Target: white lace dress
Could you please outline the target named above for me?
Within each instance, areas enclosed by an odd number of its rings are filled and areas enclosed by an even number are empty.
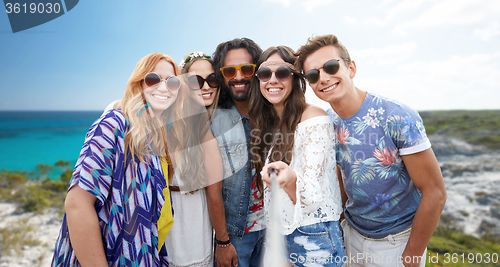
[[[342,211],[340,189],[337,178],[335,154],[335,133],[332,122],[327,115],[310,118],[298,124],[295,133],[295,140],[290,167],[297,173],[296,196],[296,204],[293,203],[288,195],[283,189],[279,189],[277,198],[280,203],[281,232],[285,235],[291,234],[298,227],[326,221],[338,221]],[[271,190],[266,185],[264,189],[264,206],[267,224],[269,224],[270,220],[270,212]]]

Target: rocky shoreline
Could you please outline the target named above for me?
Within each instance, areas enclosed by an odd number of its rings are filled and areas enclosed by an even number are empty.
[[[448,197],[443,214],[445,216],[449,216],[454,225],[459,229],[463,229],[464,233],[479,236],[486,234],[500,235],[500,189],[500,155],[499,151],[490,151],[486,147],[470,145],[459,139],[447,138],[440,136],[431,136],[430,139],[439,162],[443,175]]]
[[[484,147],[471,145],[461,140],[437,135],[430,136],[433,149],[437,157],[441,167],[448,196],[442,218],[446,218],[447,223],[451,223],[458,229],[463,229],[464,233],[476,236],[487,234],[500,235],[500,184],[500,151],[491,151]],[[17,246],[11,243],[10,255],[0,253],[0,267],[50,266],[55,243],[62,221],[62,216],[59,211],[53,208],[46,209],[43,214],[37,214],[30,212],[22,212],[16,204],[0,202],[0,230],[5,229],[12,232],[18,231],[20,238],[30,245]]]

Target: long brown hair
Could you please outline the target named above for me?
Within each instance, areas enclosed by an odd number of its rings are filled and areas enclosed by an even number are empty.
[[[280,118],[272,104],[261,94],[259,86],[251,87],[249,116],[254,122],[256,126],[252,131],[252,159],[255,165],[256,170],[261,170],[271,149],[269,158],[269,162],[280,161],[290,164],[294,142],[294,132],[301,119],[301,116],[306,107],[305,94],[305,80],[299,71],[292,70],[293,74],[292,89],[290,94],[284,103],[283,113]],[[295,63],[296,57],[293,50],[286,46],[278,46],[269,48],[263,52],[258,62],[259,66],[273,54],[278,53],[283,60],[293,65]],[[263,188],[262,179],[259,171],[257,171],[257,186],[260,192],[263,192]],[[268,140],[267,136],[272,136],[272,140]]]

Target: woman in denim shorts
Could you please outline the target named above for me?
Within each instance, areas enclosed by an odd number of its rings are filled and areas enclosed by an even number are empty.
[[[294,67],[296,58],[292,49],[284,45],[267,49],[261,56],[256,76],[260,80],[259,87],[252,88],[250,95],[250,116],[255,124],[252,131],[252,156],[258,170],[262,170],[259,175],[261,189],[264,193],[264,199],[267,221],[271,222],[270,213],[271,197],[269,169],[274,168],[279,172],[276,177],[279,187],[272,199],[279,202],[279,213],[272,216],[279,216],[278,228],[285,237],[288,252],[287,260],[295,266],[344,266],[345,252],[340,233],[339,218],[342,212],[340,187],[337,177],[335,154],[335,132],[331,121],[323,109],[305,103],[305,79]]]

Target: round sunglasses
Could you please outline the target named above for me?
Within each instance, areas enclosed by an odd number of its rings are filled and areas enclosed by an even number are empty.
[[[243,77],[250,78],[255,72],[255,70],[256,64],[241,64],[243,65],[235,66],[227,66],[220,68],[220,72],[221,71],[224,78],[229,80],[233,78],[237,75],[237,73],[238,69]]]
[[[188,84],[191,90],[198,90],[202,88],[205,82],[207,83],[209,87],[214,88],[216,88],[219,84],[214,73],[209,74],[206,79],[198,75],[193,75],[189,77],[188,78]]]
[[[293,74],[290,68],[285,66],[280,66],[280,67],[275,70],[277,71],[272,71],[267,67],[260,67],[256,74],[256,76],[260,81],[265,82],[269,81],[272,78],[273,72],[275,76],[279,81],[283,82],[289,79]]]
[[[311,84],[317,83],[320,77],[320,71],[318,70],[322,69],[328,74],[333,75],[337,73],[340,67],[340,63],[339,63],[341,59],[332,59],[325,62],[325,64],[320,68],[316,69],[312,69],[306,72],[304,76],[305,76],[306,80]]]
[[[158,88],[161,82],[165,81],[167,89],[171,91],[175,91],[179,89],[181,85],[179,78],[175,76],[171,76],[166,79],[161,79],[161,78],[157,73],[151,72],[146,75],[144,79],[146,86],[150,87],[154,87],[154,89]]]

